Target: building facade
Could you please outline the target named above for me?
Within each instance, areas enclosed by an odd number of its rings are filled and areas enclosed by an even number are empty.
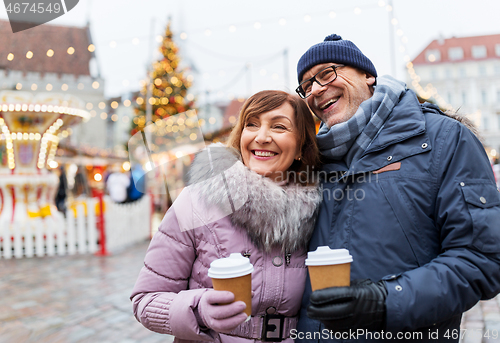
[[[106,123],[103,119],[106,102],[104,95],[104,80],[100,77],[91,37],[89,27],[70,27],[45,24],[20,32],[12,33],[9,22],[0,20],[0,32],[2,39],[0,46],[0,90],[20,90],[30,92],[35,96],[40,93],[53,94],[59,94],[78,97],[86,103],[86,109],[91,115],[89,120],[74,128],[69,138],[72,144],[77,145],[85,144],[99,148],[107,148],[106,141]]]
[[[427,94],[424,98],[430,97],[441,101],[435,101],[442,107],[451,109],[466,116],[474,122],[478,128],[487,152],[495,160],[500,152],[500,34],[469,37],[457,37],[433,40],[408,66],[410,72],[408,80],[408,84],[416,88],[418,93],[422,94],[419,90],[425,89]]]

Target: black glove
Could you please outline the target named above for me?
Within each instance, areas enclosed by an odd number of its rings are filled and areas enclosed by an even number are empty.
[[[351,330],[364,329],[371,331],[379,331],[385,329],[385,322],[386,308],[385,301],[388,293],[384,280],[374,283],[370,280],[356,280],[348,287],[333,287],[314,291],[310,297],[310,303],[307,309],[307,313],[308,317],[321,321],[327,329],[337,332],[343,332]]]

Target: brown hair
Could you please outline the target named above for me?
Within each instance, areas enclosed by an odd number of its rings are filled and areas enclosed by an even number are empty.
[[[304,185],[310,185],[315,183],[314,173],[316,173],[319,166],[319,152],[316,141],[316,133],[313,115],[304,101],[297,96],[278,90],[265,90],[255,94],[245,101],[240,111],[237,123],[233,129],[228,140],[227,145],[236,149],[241,155],[241,149],[240,144],[242,132],[248,119],[276,109],[286,103],[290,104],[293,108],[294,112],[298,135],[298,144],[301,148],[300,159],[293,162],[288,171],[297,173],[300,176],[295,178],[295,182]]]

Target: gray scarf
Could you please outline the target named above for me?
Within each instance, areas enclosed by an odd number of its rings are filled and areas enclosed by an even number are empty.
[[[348,167],[362,155],[366,150],[381,128],[394,107],[399,101],[401,96],[406,90],[406,84],[389,76],[377,77],[377,84],[374,88],[374,93],[372,97],[361,103],[354,116],[345,122],[334,125],[330,129],[324,124],[322,124],[317,135],[317,139],[320,151],[323,156],[329,159],[338,161],[344,159]]]

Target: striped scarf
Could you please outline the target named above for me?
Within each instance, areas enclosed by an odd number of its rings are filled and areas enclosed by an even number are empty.
[[[328,159],[338,161],[344,159],[348,167],[354,162],[358,160],[382,127],[385,121],[406,90],[406,84],[389,76],[382,76],[377,78],[377,83],[372,97],[361,103],[354,116],[344,122],[334,125],[329,129],[323,122],[317,135],[317,140],[321,154]]]

